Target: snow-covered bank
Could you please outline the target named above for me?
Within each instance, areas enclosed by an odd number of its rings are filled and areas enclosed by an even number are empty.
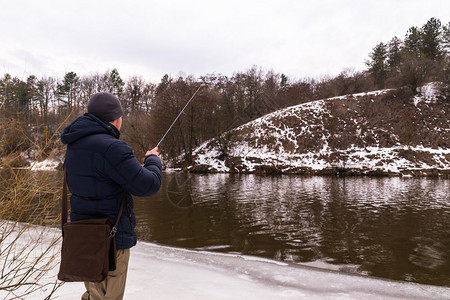
[[[194,162],[186,169],[194,172],[267,173],[291,173],[313,175],[346,174],[385,175],[450,176],[450,120],[448,116],[449,103],[434,83],[422,86],[422,93],[411,99],[398,96],[394,90],[386,90],[336,97],[305,103],[279,110],[242,125],[226,133],[220,138],[210,140],[197,147],[193,153]]]
[[[395,175],[432,175],[432,170],[439,174],[446,174],[450,169],[450,162],[447,158],[450,154],[450,149],[436,149],[420,147],[412,147],[400,146],[387,148],[371,147],[361,148],[353,147],[345,150],[331,151],[327,149],[317,153],[275,153],[267,149],[261,151],[245,145],[240,147],[236,152],[246,154],[239,158],[241,168],[249,173],[273,169],[276,173],[305,173],[309,175],[316,174],[322,175],[334,172],[339,173],[360,174]],[[225,161],[218,158],[218,153],[213,150],[197,154],[196,162],[197,166],[189,169],[192,171],[201,170],[213,172],[233,172],[232,167],[230,168]],[[422,161],[407,160],[401,155],[406,152],[428,156],[432,158],[432,165]],[[337,159],[333,162],[328,161],[328,157],[333,154]]]
[[[289,264],[247,256],[195,251],[162,246],[149,243],[139,242],[137,246],[132,248],[125,299],[263,299],[450,299],[450,288],[376,279],[370,277],[351,275],[299,265]],[[55,292],[52,299],[80,299],[84,287],[82,283],[66,283]],[[47,230],[43,243],[47,243],[60,234],[59,230],[32,226],[27,234],[23,234],[19,243],[27,244],[30,238],[43,230]],[[58,271],[56,266],[46,277],[41,279],[39,283],[54,282]],[[43,299],[50,289],[26,296],[26,299]],[[6,297],[5,292],[0,291],[0,298]]]

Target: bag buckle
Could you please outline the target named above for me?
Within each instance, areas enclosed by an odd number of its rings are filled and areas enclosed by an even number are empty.
[[[114,237],[117,231],[117,227],[113,226],[110,233],[110,238]]]

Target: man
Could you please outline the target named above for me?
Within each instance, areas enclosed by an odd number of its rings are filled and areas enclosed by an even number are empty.
[[[122,214],[120,218],[116,235],[117,253],[117,266],[115,271],[110,271],[106,279],[100,283],[85,282],[86,291],[82,296],[82,300],[103,299],[122,299],[125,287],[130,250],[137,242],[136,234],[134,230],[136,223],[133,207],[132,195],[144,197],[154,195],[159,190],[162,178],[160,158],[157,147],[146,153],[143,166],[134,156],[131,147],[125,142],[119,140],[122,123],[123,110],[118,98],[112,94],[103,92],[92,95],[87,106],[87,113],[79,117],[64,130],[61,136],[62,143],[67,144],[67,150],[64,164],[67,175],[67,181],[69,189],[72,194],[70,202],[71,208],[70,217],[71,221],[94,218],[109,217],[114,224],[123,196],[123,191],[126,191],[126,200]]]

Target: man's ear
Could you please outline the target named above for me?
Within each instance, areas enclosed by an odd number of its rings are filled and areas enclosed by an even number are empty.
[[[114,126],[120,131],[122,124],[122,117],[119,118],[113,121],[109,122],[111,124]]]

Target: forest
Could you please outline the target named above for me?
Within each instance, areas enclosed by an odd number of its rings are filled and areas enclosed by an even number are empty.
[[[29,76],[24,80],[5,73],[0,79],[0,157],[7,158],[18,166],[23,165],[25,160],[42,160],[57,149],[64,149],[59,139],[62,129],[77,117],[85,112],[87,102],[93,93],[105,91],[117,94],[124,108],[124,122],[120,137],[131,145],[137,157],[143,157],[144,153],[155,146],[178,114],[201,83],[205,84],[173,128],[159,148],[166,161],[183,155],[188,165],[192,159],[192,151],[202,143],[231,129],[269,113],[286,107],[329,97],[389,88],[401,89],[403,97],[411,97],[420,92],[419,87],[428,82],[441,82],[444,95],[448,95],[450,84],[450,22],[442,24],[440,20],[432,18],[421,27],[411,27],[403,38],[395,37],[374,46],[365,62],[367,69],[359,71],[345,69],[336,76],[325,75],[320,78],[293,79],[284,74],[254,66],[245,71],[239,71],[230,76],[219,74],[207,74],[198,78],[191,76],[173,77],[165,74],[158,83],[148,82],[139,74],[124,80],[117,69],[113,68],[103,73],[80,75],[68,71],[63,78]]]

